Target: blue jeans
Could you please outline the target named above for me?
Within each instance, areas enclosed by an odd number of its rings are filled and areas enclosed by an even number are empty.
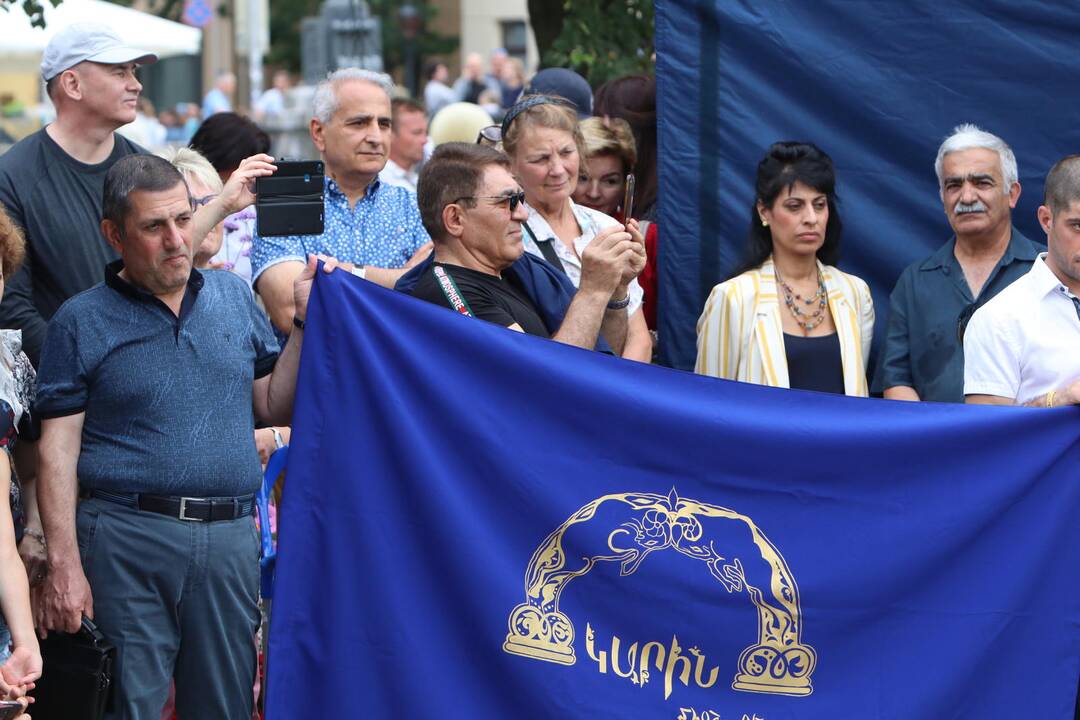
[[[256,654],[255,636],[258,623],[259,543],[251,516],[229,521],[203,522],[183,521],[94,498],[80,501],[77,514],[77,534],[80,553],[93,596],[94,620],[107,639],[118,647],[114,707],[105,717],[109,720],[159,720],[173,677],[176,685],[176,710],[180,720],[198,719],[247,720],[252,717]]]

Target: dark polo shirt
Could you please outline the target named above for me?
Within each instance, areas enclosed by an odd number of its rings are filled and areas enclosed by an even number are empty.
[[[163,302],[117,276],[123,265],[119,260],[106,268],[106,280],[63,303],[48,325],[38,376],[37,412],[42,419],[86,412],[77,472],[81,487],[119,492],[139,492],[198,497],[244,495],[259,488],[261,471],[253,434],[252,381],[272,372],[279,350],[266,317],[255,305],[250,289],[241,277],[221,270],[192,271],[178,317]]]
[[[955,237],[928,258],[907,267],[901,275],[891,295],[885,348],[872,389],[876,394],[895,386],[912,386],[924,401],[964,403],[964,365],[962,345],[958,341],[958,330],[962,313],[969,319],[972,312],[1014,281],[1027,273],[1035,259],[1046,248],[1029,240],[1013,227],[1009,244],[976,299],[972,295],[954,251]]]

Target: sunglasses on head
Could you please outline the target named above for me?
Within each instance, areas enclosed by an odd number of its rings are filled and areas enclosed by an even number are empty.
[[[500,125],[492,125],[482,128],[479,132],[475,144],[496,146],[502,141],[502,130]]]
[[[218,197],[219,193],[212,193],[207,195],[198,197],[191,197],[191,200],[193,207],[201,207],[208,204]]]

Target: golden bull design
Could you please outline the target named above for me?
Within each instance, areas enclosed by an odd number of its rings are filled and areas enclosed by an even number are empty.
[[[741,652],[732,688],[742,691],[800,696],[812,694],[811,676],[818,660],[814,649],[803,642],[799,592],[793,574],[778,550],[749,517],[722,507],[679,497],[674,489],[667,496],[647,493],[625,493],[602,496],[579,509],[546,538],[532,556],[525,575],[525,601],[514,608],[509,617],[509,631],[503,647],[506,652],[570,666],[576,662],[574,650],[575,628],[569,617],[559,609],[559,597],[570,581],[589,572],[599,562],[618,562],[621,576],[632,575],[651,552],[673,550],[704,563],[710,573],[728,593],[746,592],[757,611],[757,640]],[[594,521],[602,507],[606,518],[613,509],[621,520],[606,537],[606,545],[599,554],[584,557],[570,568],[564,548],[564,535],[574,526]],[[718,553],[701,520],[713,518],[732,521],[745,529],[761,557],[727,557]]]

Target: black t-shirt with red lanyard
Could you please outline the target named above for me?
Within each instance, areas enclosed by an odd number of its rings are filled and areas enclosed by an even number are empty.
[[[422,274],[411,291],[412,296],[455,310],[462,314],[472,316],[507,327],[516,324],[529,334],[547,338],[551,335],[533,304],[522,288],[509,275],[505,278],[450,264],[433,263],[431,269]]]

